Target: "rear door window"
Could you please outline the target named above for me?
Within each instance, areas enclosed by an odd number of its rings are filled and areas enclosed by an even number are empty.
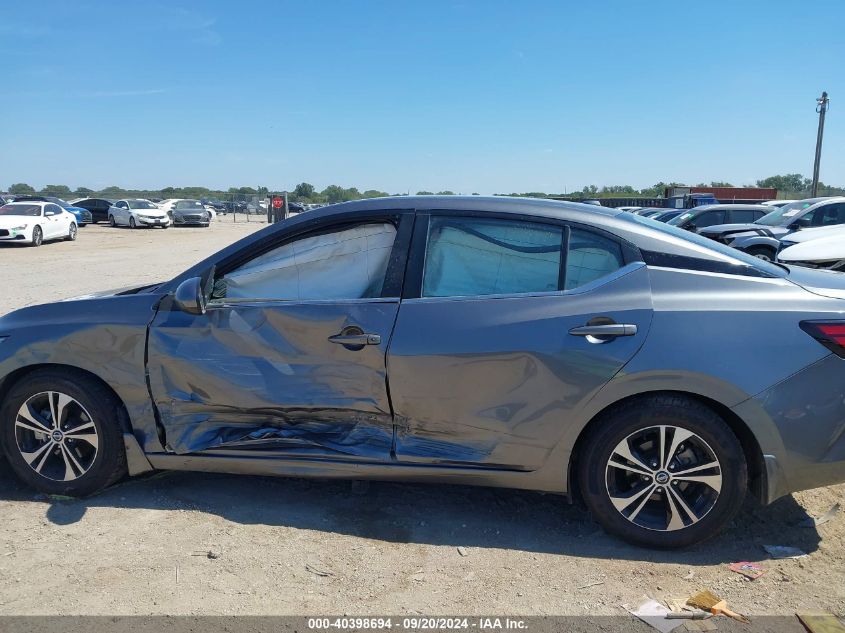
[[[530,222],[480,218],[432,217],[430,221],[422,290],[422,297],[475,296],[547,292],[559,290],[561,285],[561,258],[564,227]]]
[[[750,223],[762,216],[760,212],[753,210],[730,210],[730,222],[733,223],[743,224]]]

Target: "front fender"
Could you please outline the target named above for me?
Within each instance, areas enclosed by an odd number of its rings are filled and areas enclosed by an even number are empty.
[[[129,295],[41,305],[16,311],[0,319],[0,336],[6,337],[0,345],[0,387],[4,391],[10,386],[10,382],[24,371],[44,366],[61,366],[81,369],[99,378],[113,390],[125,405],[133,432],[146,450],[162,450],[157,433],[154,411],[146,384],[145,365],[147,327],[153,316],[159,297],[151,295]]]

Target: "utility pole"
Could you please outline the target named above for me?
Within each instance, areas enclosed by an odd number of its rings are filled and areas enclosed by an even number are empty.
[[[817,104],[816,111],[819,115],[819,119],[813,176],[811,197],[816,197],[818,187],[821,151],[823,138],[825,116],[829,102],[827,91],[823,91],[821,97],[817,99]]]

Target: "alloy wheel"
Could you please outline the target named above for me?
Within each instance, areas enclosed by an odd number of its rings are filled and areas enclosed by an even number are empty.
[[[136,227],[136,223],[135,218],[130,216],[129,222],[129,226],[131,229],[135,229]]]
[[[34,472],[53,481],[72,481],[84,476],[91,468],[99,451],[99,436],[92,417],[77,400],[61,392],[49,391],[33,395],[22,404],[15,418],[15,439],[21,456]]]
[[[665,425],[644,428],[628,435],[613,450],[606,466],[606,489],[613,507],[627,520],[643,528],[658,531],[671,531],[683,529],[697,523],[707,515],[717,502],[722,488],[722,469],[718,458],[712,448],[698,435],[681,427]]]
[[[77,225],[72,223],[70,226],[69,231],[69,236],[68,236],[71,241],[75,240],[77,236]]]
[[[33,230],[32,242],[34,246],[40,246],[43,241],[43,233],[40,227],[36,226]]]

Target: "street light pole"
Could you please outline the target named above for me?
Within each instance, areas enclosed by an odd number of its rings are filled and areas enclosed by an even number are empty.
[[[816,110],[819,115],[819,119],[813,176],[812,185],[812,192],[811,197],[816,197],[818,188],[820,161],[824,127],[825,116],[829,102],[827,91],[823,91],[822,95],[817,101],[817,105]]]

